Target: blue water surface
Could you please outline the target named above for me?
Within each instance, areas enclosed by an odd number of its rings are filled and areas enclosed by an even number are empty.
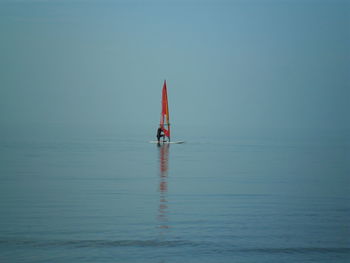
[[[322,139],[235,137],[216,138],[212,136],[186,138],[186,144],[157,146],[149,143],[147,138],[128,135],[122,136],[116,132],[111,131],[107,133],[97,133],[20,136],[11,134],[0,140],[0,262],[247,262],[350,262],[350,216],[349,151],[347,143],[341,139]]]

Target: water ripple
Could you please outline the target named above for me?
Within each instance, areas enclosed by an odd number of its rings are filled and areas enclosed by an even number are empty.
[[[154,240],[0,240],[0,245],[19,246],[43,247],[60,246],[83,247],[176,247],[180,246],[193,245],[193,242],[177,240],[166,241]]]
[[[216,243],[185,241],[187,240],[111,240],[41,240],[10,239],[6,240],[0,240],[0,246],[8,246],[31,247],[39,248],[42,247],[62,247],[85,248],[119,247],[179,247],[183,246],[189,248],[200,247],[205,248],[208,252],[212,250],[216,252],[225,252],[248,253],[279,254],[297,254],[320,253],[350,253],[350,248],[346,247],[278,247],[280,248],[272,247],[268,248],[254,247],[248,248],[230,247]]]

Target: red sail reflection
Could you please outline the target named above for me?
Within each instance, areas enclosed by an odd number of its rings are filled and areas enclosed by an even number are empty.
[[[169,228],[168,223],[167,225],[168,220],[167,215],[168,211],[167,198],[168,184],[167,180],[168,176],[168,167],[169,149],[170,145],[168,144],[164,144],[162,145],[158,145],[159,147],[160,172],[159,193],[160,191],[160,200],[158,212],[158,220],[160,224],[159,228],[165,229]]]

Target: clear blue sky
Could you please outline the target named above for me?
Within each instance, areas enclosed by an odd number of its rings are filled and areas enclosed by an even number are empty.
[[[0,0],[0,121],[2,125],[13,123],[68,123],[99,125],[106,122],[117,127],[140,127],[145,130],[155,129],[159,121],[161,89],[164,78],[168,81],[170,112],[174,129],[186,129],[192,125],[244,131],[271,129],[342,130],[349,128],[350,50],[350,1],[318,1],[306,0],[256,1],[192,0],[88,1],[42,0],[12,1]]]

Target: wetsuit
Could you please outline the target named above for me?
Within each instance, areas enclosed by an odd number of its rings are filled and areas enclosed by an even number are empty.
[[[165,136],[164,135],[164,134],[161,133],[163,132],[161,128],[158,128],[157,133],[157,140],[160,141],[160,138]]]

